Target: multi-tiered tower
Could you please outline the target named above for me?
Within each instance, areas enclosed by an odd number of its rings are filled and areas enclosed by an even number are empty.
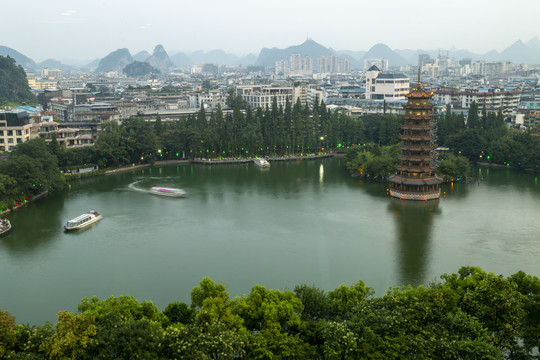
[[[435,147],[435,125],[433,111],[433,106],[430,102],[433,93],[424,89],[421,85],[419,77],[417,86],[407,95],[408,101],[405,107],[404,123],[401,127],[400,138],[402,142],[400,146],[402,152],[398,157],[400,163],[397,167],[397,173],[390,176],[389,180],[391,184],[390,195],[401,199],[414,200],[423,200],[438,199],[440,195],[439,184],[444,180],[435,174],[436,165],[435,161],[436,155],[434,151]]]

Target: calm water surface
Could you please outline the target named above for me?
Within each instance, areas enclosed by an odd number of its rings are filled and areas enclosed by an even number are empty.
[[[387,197],[385,184],[369,183],[348,177],[343,158],[294,162],[271,162],[271,169],[260,169],[251,164],[214,165],[182,165],[148,169],[76,181],[63,193],[51,195],[9,215],[14,230],[0,240],[0,308],[15,315],[18,323],[40,324],[47,320],[54,321],[59,310],[75,311],[82,297],[130,294],[140,300],[153,300],[161,310],[172,301],[190,302],[190,291],[205,275],[224,284],[232,296],[247,294],[255,283],[276,289],[291,289],[300,284],[312,284],[329,291],[344,283],[350,285],[361,279],[381,296],[390,286],[423,284],[437,279],[443,273],[455,272],[463,265],[479,266],[488,271],[508,275],[521,270],[540,277],[540,245],[537,216],[540,209],[540,186],[536,175],[502,169],[473,169],[483,181],[444,187],[445,196],[438,202],[421,203],[396,201]],[[91,209],[103,212],[104,219],[87,229],[73,233],[63,233],[65,221]],[[155,196],[147,192],[151,186],[182,187],[190,196],[184,199]]]

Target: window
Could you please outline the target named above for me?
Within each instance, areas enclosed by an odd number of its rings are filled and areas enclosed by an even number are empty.
[[[8,143],[13,143],[13,141],[14,143],[13,138],[8,138]]]
[[[13,131],[11,130],[7,130],[7,134],[8,136],[12,136],[13,135]]]
[[[22,143],[22,139],[21,138],[17,138],[17,144]]]
[[[16,135],[20,136],[21,134],[22,136],[22,130],[16,130]]]

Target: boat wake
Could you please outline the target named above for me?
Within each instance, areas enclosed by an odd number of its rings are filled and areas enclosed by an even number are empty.
[[[142,181],[143,180],[139,180],[129,184],[128,187],[130,190],[143,193],[148,193],[149,191],[149,189],[145,189],[138,186]]]
[[[186,197],[187,195],[185,191],[181,189],[177,188],[157,186],[153,186],[149,187],[145,186],[147,184],[141,185],[142,182],[151,183],[148,179],[143,180],[138,180],[133,182],[128,185],[128,188],[132,191],[143,193],[173,197]],[[155,178],[158,179],[163,180],[163,178]]]

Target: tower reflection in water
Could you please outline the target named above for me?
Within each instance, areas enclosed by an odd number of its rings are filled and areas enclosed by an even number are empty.
[[[392,213],[396,222],[397,234],[395,249],[396,249],[396,261],[399,283],[402,285],[409,285],[416,286],[425,284],[434,279],[426,279],[426,274],[429,267],[431,235],[434,218],[441,213],[439,206],[439,200],[421,201],[408,201],[391,198],[388,208]]]

